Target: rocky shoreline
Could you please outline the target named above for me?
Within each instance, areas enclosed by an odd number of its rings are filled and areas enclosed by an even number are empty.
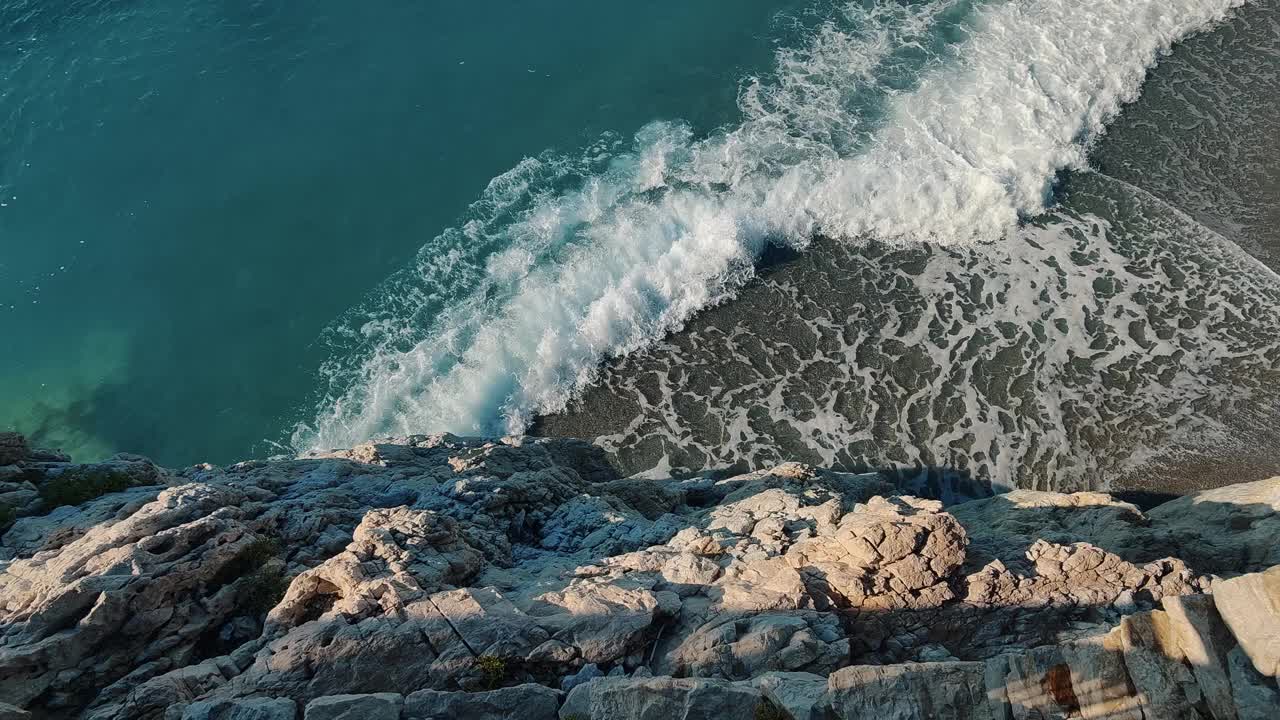
[[[418,435],[305,458],[166,470],[134,455],[86,465],[0,433],[0,718],[337,719],[694,720],[716,718],[755,720],[1122,718],[1275,719],[1280,701],[1280,478],[1204,491],[1144,511],[1105,494],[1022,491],[951,505],[912,496],[882,475],[837,473],[791,463],[735,477],[621,478],[598,446],[569,439],[490,440]]]

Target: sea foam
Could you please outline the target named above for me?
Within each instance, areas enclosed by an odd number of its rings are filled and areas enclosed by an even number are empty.
[[[520,433],[536,414],[559,411],[595,377],[602,359],[636,351],[680,326],[699,310],[729,298],[754,272],[755,261],[769,242],[803,249],[816,233],[854,242],[868,238],[953,244],[1001,238],[1022,216],[1046,209],[1058,170],[1084,166],[1086,147],[1124,103],[1136,98],[1146,71],[1176,39],[1218,21],[1243,0],[1105,0],[1084,4],[1047,0],[977,3],[942,0],[906,6],[889,2],[849,3],[813,31],[806,45],[780,51],[772,75],[742,83],[740,126],[699,139],[681,122],[651,123],[629,143],[608,136],[576,157],[550,154],[529,159],[493,181],[460,224],[427,243],[416,260],[329,329],[332,357],[322,370],[329,383],[314,420],[296,430],[292,444],[300,450],[348,446],[379,435],[439,431],[475,434]]]

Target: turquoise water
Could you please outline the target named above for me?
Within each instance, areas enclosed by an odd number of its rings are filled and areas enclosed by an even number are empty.
[[[2,0],[0,11],[0,424],[87,458],[129,449],[172,464],[270,454],[298,421],[310,419],[319,366],[330,356],[321,331],[467,210],[492,178],[547,148],[574,153],[607,131],[628,135],[652,120],[680,117],[700,133],[736,119],[740,78],[769,68],[778,42],[806,23],[809,3],[750,0],[726,4],[712,0],[660,3],[562,0],[550,4],[492,0],[474,3],[334,2]]]
[[[1191,387],[1211,398],[1223,353],[1271,359],[1270,340],[1241,350],[1230,338],[1239,328],[1189,318],[1177,328],[1139,328],[1152,291],[1120,255],[1150,247],[1195,267],[1201,248],[1239,248],[1181,215],[1116,219],[1100,211],[1039,234],[1069,175],[1089,168],[1089,152],[1173,44],[1231,18],[1242,0],[817,0],[657,3],[588,2],[514,3],[35,2],[1,2],[0,159],[0,421],[86,458],[126,449],[172,464],[348,446],[378,436],[409,433],[517,434],[591,395],[606,407],[671,400],[653,413],[588,412],[581,433],[593,434],[606,416],[616,447],[689,440],[678,418],[709,427],[708,447],[769,444],[776,429],[828,461],[853,446],[867,462],[923,463],[955,448],[1007,485],[1009,457],[1083,473],[1077,457],[1109,451],[1063,435],[1077,413],[1117,387],[1163,403],[1122,416],[1115,437],[1174,418]],[[706,308],[765,297],[752,280],[770,247],[820,263],[849,252],[854,272],[882,272],[873,302],[820,301],[860,338],[832,366],[812,312],[767,353],[737,352],[768,333],[734,329],[730,347],[690,361],[663,340],[719,316]],[[1206,270],[1205,286],[1247,315],[1265,317],[1273,274],[1238,258],[1225,265],[1262,273],[1257,288]],[[1036,267],[956,321],[949,283],[968,275],[966,297],[1015,260]],[[1067,283],[1059,268],[1083,232],[1099,238],[1099,262]],[[640,351],[663,356],[649,385],[601,372]],[[876,345],[909,358],[921,383],[876,380]],[[989,260],[921,267],[909,254],[859,254],[869,244]],[[791,393],[770,379],[790,361],[814,374],[812,393]],[[1007,405],[1003,382],[1034,373],[1051,392]],[[1012,348],[992,342],[1035,314],[1052,318],[1060,343],[1034,321]],[[992,403],[970,394],[969,365],[994,368]],[[865,404],[844,404],[835,376],[874,390]],[[1151,373],[1108,385],[1119,357]],[[676,454],[644,450],[650,472],[673,470]],[[794,293],[764,316],[794,319],[804,294]],[[713,422],[719,411],[754,412],[782,419]],[[956,423],[926,437],[929,454],[910,453],[917,429]],[[1112,353],[1087,369],[1077,356],[1085,347]],[[1065,447],[1054,459],[1037,452],[1042,440]],[[907,330],[921,297],[937,301]],[[1124,445],[1126,458],[1149,452],[1145,441]],[[1185,241],[1143,244],[1170,233]],[[1187,272],[1167,271],[1175,288]]]

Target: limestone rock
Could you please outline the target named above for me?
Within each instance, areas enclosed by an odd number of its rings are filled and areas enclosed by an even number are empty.
[[[875,666],[855,666],[843,668],[828,677],[827,713],[829,717],[845,720],[913,720],[926,717],[941,720],[990,720],[993,716],[987,700],[984,663],[968,662],[953,662]]]
[[[1280,690],[1276,687],[1274,679],[1260,675],[1240,646],[1236,646],[1228,654],[1227,664],[1232,691],[1232,700],[1239,720],[1272,720],[1275,716],[1275,709],[1280,706]]]
[[[1273,678],[1280,674],[1280,565],[1266,571],[1213,582],[1213,594],[1216,608],[1259,673]]]
[[[256,698],[248,699],[204,701],[193,703],[187,707],[181,716],[182,720],[294,720],[298,713],[294,702],[284,699]]]
[[[834,614],[805,611],[797,613],[772,613],[713,619],[684,639],[659,665],[659,669],[679,675],[746,680],[768,671],[807,672],[827,674],[847,663],[850,648],[839,619]]]
[[[1169,621],[1176,631],[1180,652],[1194,675],[1207,706],[1216,720],[1231,720],[1237,716],[1227,660],[1228,655],[1237,644],[1216,610],[1213,597],[1209,595],[1197,594],[1165,598],[1163,603]]]
[[[647,678],[605,678],[576,687],[569,695],[560,711],[560,720],[648,720],[652,718],[667,720],[719,720],[723,718],[752,718],[758,706],[767,701],[760,690],[746,685],[716,680],[662,677]]]
[[[768,672],[752,678],[751,685],[761,690],[767,699],[777,707],[785,710],[793,720],[822,720],[823,704],[827,688],[827,680],[825,676],[808,673],[782,672]]]
[[[403,717],[407,720],[453,720],[464,718],[471,720],[556,720],[560,693],[542,685],[526,684],[483,692],[444,692],[427,690],[415,692],[406,697]]]
[[[169,489],[122,520],[96,526],[62,548],[8,564],[0,584],[0,698],[23,705],[42,694],[56,702],[74,703],[78,696],[115,681],[141,664],[190,649],[202,635],[235,614],[245,579],[226,575],[235,571],[239,557],[259,539],[242,521],[236,508],[243,496],[229,489],[203,485],[187,485]]]
[[[1202,702],[1202,692],[1185,660],[1178,631],[1165,611],[1152,611],[1127,616],[1122,620],[1119,630],[1126,668],[1136,691],[1135,696],[1144,715],[1161,718],[1195,720],[1202,716],[1193,708]]]
[[[1194,493],[1158,506],[1147,513],[1153,526],[1167,538],[1166,544],[1175,546],[1177,555],[1201,572],[1225,573],[1234,572],[1257,572],[1280,563],[1280,544],[1274,541],[1280,534],[1280,477],[1253,482],[1236,484]]]
[[[273,611],[270,620],[292,626],[302,620],[339,617],[356,618],[392,612],[427,593],[467,581],[480,570],[484,556],[460,537],[455,522],[430,511],[400,507],[369,511],[353,532],[352,541],[343,552],[295,578],[284,598]]]
[[[305,705],[304,720],[399,720],[404,702],[403,696],[396,693],[379,693],[356,695],[335,695],[318,698]]]

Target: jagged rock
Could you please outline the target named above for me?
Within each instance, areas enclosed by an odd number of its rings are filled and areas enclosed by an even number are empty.
[[[594,663],[588,663],[582,667],[580,671],[573,675],[564,677],[561,681],[560,685],[560,689],[566,692],[570,691],[577,686],[598,678],[604,677],[605,673],[600,670],[599,666]]]
[[[354,695],[335,695],[318,698],[308,703],[304,711],[304,720],[399,720],[404,702],[404,697],[396,693],[378,693]]]
[[[969,541],[969,566],[975,569],[997,560],[1010,567],[1019,567],[1030,547],[1038,541],[1062,544],[1085,542],[1120,555],[1127,560],[1145,562],[1171,554],[1149,546],[1148,520],[1134,505],[1117,500],[1104,493],[1092,492],[1063,493],[1018,489],[989,498],[975,500],[952,506],[947,509],[964,527]]]
[[[841,517],[830,530],[796,543],[786,551],[786,560],[801,573],[819,609],[857,607],[873,610],[936,607],[954,596],[946,581],[964,562],[966,541],[963,529],[953,517],[941,512],[941,503],[911,498],[895,498],[891,500],[875,497]]]
[[[0,641],[0,697],[22,704],[42,695],[56,702],[74,703],[77,697],[113,682],[145,662],[187,653],[203,636],[234,614],[244,578],[226,576],[226,571],[235,571],[237,558],[257,540],[235,508],[244,497],[233,490],[202,485],[187,485],[167,490],[123,520],[96,526],[59,550],[8,564],[0,590]]]
[[[138,685],[127,695],[122,703],[111,705],[103,705],[104,696],[100,695],[94,717],[103,720],[110,718],[162,718],[167,708],[186,705],[226,683],[229,675],[233,675],[237,668],[231,668],[231,672],[215,660],[207,660],[198,664],[182,667],[150,679]]]
[[[1218,580],[1213,583],[1214,600],[1218,611],[1259,673],[1273,678],[1280,674],[1280,565],[1266,571],[1226,580]]]
[[[31,713],[18,707],[4,703],[0,703],[0,720],[29,720],[33,717]]]
[[[843,668],[829,676],[826,702],[826,711],[830,717],[845,720],[915,720],[919,718],[936,718],[940,720],[988,720],[994,716],[987,702],[983,662],[953,662],[878,666],[856,666]]]
[[[464,582],[474,576],[481,568],[484,556],[460,538],[455,521],[428,511],[399,507],[369,511],[353,532],[352,541],[343,552],[294,578],[284,598],[272,611],[270,620],[291,625],[305,619],[357,618],[399,611],[407,603],[429,592]]]
[[[647,678],[604,678],[576,687],[569,695],[560,711],[560,720],[648,720],[653,717],[668,720],[719,720],[723,718],[753,718],[756,708],[766,701],[761,691],[747,685],[716,680],[662,677]]]
[[[659,669],[671,674],[744,680],[770,670],[799,671],[827,674],[846,663],[849,655],[849,643],[838,618],[834,614],[806,611],[798,613],[782,614],[777,613],[715,619],[697,629],[660,662]]]
[[[405,720],[453,720],[464,718],[471,720],[556,720],[561,694],[545,686],[534,684],[525,684],[517,686],[482,692],[444,692],[427,690],[415,692],[406,697],[403,716]]]
[[[181,716],[181,720],[294,720],[297,715],[297,708],[293,702],[285,699],[258,698],[248,699],[204,701],[193,703],[187,707]]]
[[[667,591],[654,592],[642,587],[631,588],[608,582],[596,582],[589,579],[573,581],[565,590],[542,594],[528,611],[552,634],[552,638],[573,646],[585,662],[607,663],[626,656],[643,646],[656,630],[655,624],[675,615],[680,607],[680,600],[675,594]]]
[[[775,706],[805,720],[861,717],[877,702],[877,720],[920,711],[940,717],[1131,717],[1212,715],[1215,720],[1261,717],[1274,705],[1275,679],[1254,667],[1275,669],[1267,636],[1274,612],[1257,600],[1276,594],[1262,575],[1220,581],[1210,597],[1204,567],[1166,556],[1204,535],[1159,509],[1146,514],[1101,494],[1016,493],[947,510],[937,502],[898,496],[880,476],[831,473],[794,463],[731,478],[621,481],[588,443],[552,440],[488,441],[424,435],[296,459],[195,467],[44,515],[20,518],[0,543],[0,701],[25,705],[39,716],[83,715],[94,720],[181,720],[184,713],[253,717],[262,712],[410,717],[410,711],[498,717],[557,711],[556,684],[571,690],[563,712],[611,719],[646,712],[690,718],[772,713]],[[1244,546],[1271,539],[1275,509],[1263,501],[1277,480],[1237,493],[1248,509],[1224,509],[1231,496],[1203,495],[1185,509],[1216,521],[1219,539],[1196,560],[1242,567],[1268,558]],[[27,450],[17,465],[0,466],[0,480],[35,487],[68,467],[68,459]]]

